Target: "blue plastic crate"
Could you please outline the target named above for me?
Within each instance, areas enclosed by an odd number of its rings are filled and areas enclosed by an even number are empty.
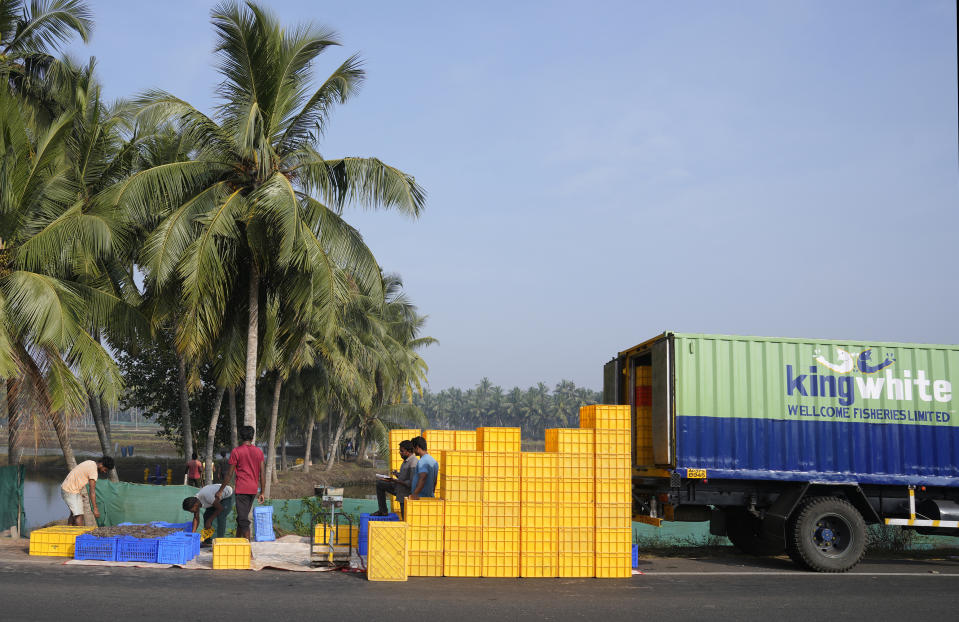
[[[201,547],[201,534],[198,532],[187,532],[183,534],[190,539],[192,549],[192,553],[193,557],[199,554]]]
[[[193,559],[194,555],[193,548],[193,539],[187,534],[174,534],[169,536],[159,539],[157,550],[157,563],[173,564],[182,565]]]
[[[258,542],[265,541],[275,541],[275,536],[273,526],[273,506],[260,506],[255,508],[253,512],[254,526],[254,540]]]
[[[82,534],[76,537],[74,558],[80,560],[89,560],[116,561],[117,557],[117,537],[97,537],[86,534]]]
[[[632,568],[638,568],[639,564],[639,545],[635,543],[632,547]]]
[[[127,561],[156,563],[159,538],[143,539],[125,536],[118,539],[117,561]]]
[[[398,515],[392,512],[386,516],[372,516],[368,513],[362,513],[360,516],[358,537],[357,548],[360,555],[368,555],[368,523],[371,521],[399,521]]]

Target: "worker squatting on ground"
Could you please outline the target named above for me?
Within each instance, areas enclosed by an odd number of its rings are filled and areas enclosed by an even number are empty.
[[[419,459],[416,466],[416,470],[413,476],[412,487],[413,488],[409,498],[415,501],[421,497],[434,497],[435,486],[439,467],[437,461],[427,453],[427,446],[426,439],[420,435],[411,440],[414,446],[414,452]]]
[[[253,444],[255,432],[253,426],[242,426],[239,431],[241,444],[231,452],[228,472],[214,498],[222,500],[228,483],[235,479],[234,492],[237,515],[237,537],[250,539],[251,532],[250,528],[254,499],[258,495],[259,502],[263,504],[264,498],[262,492],[264,485],[263,477],[265,461],[263,452]]]
[[[234,504],[233,488],[229,486],[223,487],[222,495],[216,496],[222,486],[218,484],[211,484],[200,489],[195,496],[185,498],[182,505],[182,509],[193,514],[192,531],[196,532],[200,524],[200,509],[204,510],[202,520],[204,536],[203,540],[207,541],[212,537],[210,533],[214,519],[216,520],[215,536],[219,538],[225,537],[228,515]]]
[[[82,462],[72,469],[61,484],[61,495],[70,512],[67,525],[76,525],[81,526],[85,525],[82,494],[83,489],[88,483],[90,488],[90,504],[95,518],[99,519],[100,515],[96,500],[96,483],[100,473],[107,474],[114,466],[114,460],[108,456],[104,456],[95,461],[89,460]]]
[[[402,508],[406,498],[411,492],[412,477],[416,469],[417,458],[413,451],[414,447],[411,440],[405,440],[399,443],[399,452],[403,462],[400,469],[391,472],[396,476],[386,480],[376,481],[376,492],[379,510],[371,515],[375,516],[387,516],[386,493],[394,495]]]

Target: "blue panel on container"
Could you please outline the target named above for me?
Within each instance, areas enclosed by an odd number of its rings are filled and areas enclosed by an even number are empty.
[[[706,469],[708,478],[765,479],[804,481],[814,480],[882,484],[911,484],[959,486],[959,466],[950,457],[959,444],[959,427],[937,427],[905,424],[879,425],[866,422],[782,420],[773,419],[677,416],[677,468]]]

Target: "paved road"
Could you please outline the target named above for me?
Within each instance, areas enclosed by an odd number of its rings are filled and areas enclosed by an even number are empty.
[[[0,620],[101,619],[113,621],[231,619],[260,622],[312,619],[335,620],[502,620],[639,620],[668,615],[670,620],[728,620],[772,618],[777,622],[839,619],[956,619],[959,608],[959,560],[867,562],[848,575],[823,575],[796,571],[787,561],[726,557],[694,560],[667,558],[643,561],[645,574],[624,580],[411,579],[408,583],[369,583],[361,575],[237,571],[211,573],[202,571],[64,566],[45,561],[0,562]]]

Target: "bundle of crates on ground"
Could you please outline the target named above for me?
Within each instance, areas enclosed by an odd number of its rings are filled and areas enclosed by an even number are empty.
[[[180,531],[160,538],[137,538],[129,536],[98,537],[88,534],[77,537],[74,558],[84,560],[119,561],[183,565],[195,558],[200,549],[200,533]]]
[[[394,549],[383,552],[388,565],[403,554],[408,576],[521,577],[590,577],[615,578],[631,576],[631,430],[629,406],[584,406],[580,412],[580,429],[546,429],[546,452],[521,452],[520,428],[483,427],[473,431],[424,431],[429,451],[440,463],[435,499],[407,500],[405,552]],[[390,457],[398,470],[398,442],[420,435],[418,430],[393,430],[390,435]],[[377,554],[371,538],[369,551],[371,558]],[[396,538],[382,539],[398,548]]]

